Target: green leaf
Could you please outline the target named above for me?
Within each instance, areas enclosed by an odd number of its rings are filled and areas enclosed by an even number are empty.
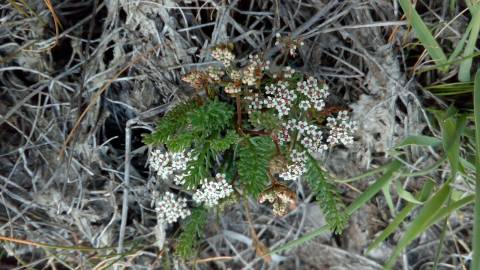
[[[241,142],[239,153],[238,170],[240,177],[240,181],[244,187],[246,192],[250,194],[256,198],[267,186],[269,179],[267,174],[268,170],[269,162],[273,155],[274,154],[275,146],[271,138],[262,136],[262,137],[247,138]]]
[[[220,134],[218,134],[209,140],[210,145],[211,149],[217,152],[223,152],[230,148],[231,145],[237,144],[240,140],[240,138],[238,134],[233,130],[228,130],[225,136],[221,138]]]
[[[442,127],[443,146],[446,153],[451,166],[452,176],[454,177],[458,171],[464,172],[463,168],[461,165],[459,156],[460,152],[461,137],[466,124],[466,118],[463,114],[459,116],[451,116],[441,119],[440,123],[441,129]]]
[[[349,215],[353,213],[361,207],[366,203],[374,196],[386,185],[390,182],[392,177],[402,166],[400,162],[394,159],[388,166],[383,176],[379,178],[376,182],[369,186],[353,203],[349,205],[346,211]]]
[[[175,253],[180,257],[185,260],[191,258],[195,253],[198,242],[199,237],[203,236],[204,228],[207,222],[207,210],[203,208],[195,208],[192,212],[191,216],[188,218],[183,227],[183,231],[178,238],[175,249]]]
[[[165,141],[165,143],[169,151],[178,152],[182,151],[191,146],[194,140],[195,139],[193,134],[191,133],[181,133],[174,137],[171,137]]]
[[[417,12],[413,6],[410,0],[399,0],[400,5],[403,10],[405,15],[415,31],[416,35],[428,52],[431,58],[438,64],[443,64],[447,59],[442,49],[435,39],[430,31]],[[444,71],[448,70],[448,66],[446,66],[441,69]]]
[[[196,159],[192,159],[188,164],[188,171],[190,171],[189,175],[185,177],[185,182],[184,186],[188,189],[193,189],[197,187],[204,179],[210,176],[209,172],[210,172],[211,163],[210,151],[204,147],[199,149],[195,149],[191,156],[196,156]]]
[[[275,114],[275,113],[271,111],[263,112],[259,111],[255,111],[249,115],[249,120],[250,122],[255,128],[269,130],[273,130],[279,127],[281,122]]]
[[[417,205],[413,203],[407,203],[407,205],[398,213],[394,219],[382,232],[374,241],[368,248],[367,253],[368,253],[379,246],[381,242],[382,242],[399,228],[400,225],[411,212]],[[423,202],[428,198],[432,191],[434,185],[435,184],[431,181],[426,182],[421,191],[419,196],[419,201]]]
[[[474,108],[475,130],[475,138],[476,136],[475,145],[476,158],[475,161],[475,192],[477,195],[475,199],[474,216],[474,228],[473,251],[473,256],[472,269],[480,269],[480,195],[480,130],[480,71],[478,69],[475,77],[474,96]]]
[[[433,147],[441,144],[443,142],[440,139],[433,137],[421,135],[412,135],[414,136],[409,136],[394,148],[398,148],[403,147],[409,145],[425,146],[429,146]]]
[[[385,269],[392,269],[395,263],[397,258],[401,253],[409,244],[429,227],[433,218],[437,212],[439,212],[451,191],[450,183],[448,180],[439,191],[429,200],[425,203],[418,215],[410,225],[399,242],[386,263]]]
[[[234,112],[233,107],[226,103],[214,100],[197,109],[194,111],[188,113],[189,118],[191,123],[192,131],[195,132],[202,133],[204,138],[215,132],[220,131],[226,128],[232,124],[232,119]]]
[[[196,105],[191,102],[187,102],[176,105],[171,111],[167,112],[165,116],[160,120],[155,129],[151,134],[145,135],[143,140],[145,144],[157,145],[166,143],[170,139],[175,137],[179,129],[185,128],[188,124],[189,120],[187,114],[195,109]]]
[[[316,198],[326,218],[328,224],[331,231],[339,233],[343,230],[348,217],[344,211],[344,205],[335,186],[327,180],[323,171],[318,165],[316,160],[311,155],[307,153],[308,159],[308,166],[305,178],[316,195]]]
[[[397,194],[398,192],[399,197],[411,203],[415,204],[419,204],[419,205],[423,204],[423,202],[418,200],[409,192],[404,189],[399,181],[397,181],[396,184]]]
[[[474,52],[480,29],[480,4],[474,4],[476,5],[469,4],[469,8],[472,15],[472,18],[470,22],[468,27],[466,27],[470,29],[470,33],[468,41],[463,54],[464,57],[470,55]],[[464,82],[471,80],[471,74],[472,58],[468,58],[463,61],[460,65],[459,69],[458,76],[459,81]]]

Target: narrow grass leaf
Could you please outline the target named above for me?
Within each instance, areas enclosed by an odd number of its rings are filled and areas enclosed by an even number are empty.
[[[367,249],[367,253],[371,252],[371,251],[379,246],[381,242],[382,242],[399,228],[400,225],[411,212],[417,205],[413,203],[407,203],[407,205],[398,213],[394,219],[382,232]],[[432,191],[434,184],[432,181],[427,181],[423,187],[419,195],[419,201],[425,201],[430,195]]]
[[[469,25],[471,29],[469,36],[469,38],[464,51],[463,56],[471,55],[474,51],[478,37],[480,29],[480,4],[476,4],[469,7],[472,14],[472,18]],[[461,63],[459,69],[458,75],[459,81],[463,82],[471,80],[471,74],[472,58],[468,58]]]
[[[396,148],[398,148],[410,145],[425,146],[429,146],[433,147],[441,144],[443,140],[437,139],[439,138],[429,136],[421,135],[412,135],[414,136],[409,136],[396,146]]]
[[[429,200],[425,204],[418,215],[409,226],[402,238],[399,242],[386,263],[385,269],[392,269],[395,263],[397,258],[410,243],[427,229],[431,223],[431,221],[436,213],[439,211],[446,200],[451,190],[450,183],[448,180],[439,191]]]
[[[411,24],[418,38],[422,44],[426,49],[433,60],[438,64],[444,64],[447,60],[446,56],[442,49],[435,39],[430,31],[417,12],[413,6],[410,0],[398,0],[408,20]],[[444,71],[448,70],[448,66],[442,66],[440,69]]]
[[[409,192],[404,189],[399,181],[397,181],[396,184],[397,194],[398,192],[399,197],[405,200],[406,201],[411,203],[420,205],[424,203],[418,200]]]
[[[476,149],[475,170],[476,168],[475,177],[475,190],[476,194],[480,194],[480,70],[478,70],[475,77],[474,94],[474,108],[475,130],[475,138],[476,136],[475,145]],[[480,196],[476,196],[475,200],[474,215],[474,228],[473,251],[473,260],[472,264],[471,269],[480,269]]]

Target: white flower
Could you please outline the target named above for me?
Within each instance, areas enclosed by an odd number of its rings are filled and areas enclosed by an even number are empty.
[[[284,71],[284,77],[287,79],[292,78],[293,74],[294,76],[295,70],[293,69],[289,66],[288,66],[286,67],[285,67],[283,71]]]
[[[228,94],[236,94],[241,92],[241,87],[236,85],[237,84],[232,83],[228,83],[225,87],[224,91]]]
[[[269,108],[275,108],[277,111],[279,119],[289,114],[294,101],[297,97],[294,91],[288,89],[288,82],[280,81],[276,83],[269,85],[265,87],[265,93],[270,96],[267,97],[268,103]]]
[[[324,110],[325,105],[325,99],[329,96],[328,90],[328,86],[324,84],[325,85],[319,85],[319,82],[315,78],[310,76],[306,81],[298,82],[297,85],[297,91],[305,96],[309,100],[309,105],[312,104],[314,108],[318,111]],[[306,110],[306,104],[299,103],[300,109]]]
[[[183,185],[185,181],[185,177],[189,175],[189,172],[184,172],[187,170],[188,164],[192,159],[196,159],[191,156],[191,152],[183,151],[185,152],[163,152],[157,149],[151,152],[149,157],[148,162],[153,171],[155,171],[159,177],[163,180],[170,180],[173,176],[173,181],[178,185]]]
[[[211,54],[213,58],[221,62],[225,67],[229,67],[234,60],[235,60],[235,56],[232,52],[227,49],[223,48],[215,48],[212,52]]]
[[[302,175],[306,172],[306,156],[305,152],[299,152],[294,149],[291,153],[290,156],[291,161],[292,160],[293,164],[287,166],[286,170],[278,175],[285,181],[292,181],[299,180]]]
[[[342,111],[338,113],[337,118],[331,117],[327,117],[327,126],[330,130],[329,135],[327,138],[327,142],[331,145],[341,144],[348,145],[353,143],[354,132],[357,130],[357,126],[355,121],[349,121],[348,112],[346,111]]]
[[[228,197],[233,191],[233,187],[226,181],[224,174],[216,174],[216,181],[207,182],[202,185],[200,189],[199,189],[194,193],[192,198],[195,202],[199,204],[203,204],[207,207],[212,207],[217,205],[221,199]]]
[[[306,100],[304,100],[299,103],[299,108],[304,111],[307,111],[311,106],[310,102]]]
[[[309,126],[307,122],[303,121],[299,121],[296,127],[300,134],[302,134],[307,130],[308,126]]]
[[[155,209],[157,213],[158,222],[170,224],[176,222],[179,218],[183,219],[191,214],[190,210],[187,207],[187,200],[181,197],[176,198],[174,194],[167,191],[161,198],[157,200],[156,207]]]

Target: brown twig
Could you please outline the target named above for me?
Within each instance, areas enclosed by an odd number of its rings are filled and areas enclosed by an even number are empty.
[[[270,253],[269,252],[268,248],[260,241],[253,226],[252,218],[251,217],[249,208],[248,203],[245,199],[244,201],[244,205],[247,222],[249,225],[252,237],[253,245],[255,249],[257,255],[261,256],[265,262],[269,263],[270,261],[271,263],[271,256],[266,254]]]

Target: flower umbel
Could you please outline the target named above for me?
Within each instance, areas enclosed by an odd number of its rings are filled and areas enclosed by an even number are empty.
[[[331,145],[341,144],[348,145],[353,143],[353,135],[357,128],[357,125],[355,121],[349,121],[348,111],[342,111],[338,113],[337,117],[327,117],[327,126],[330,130],[330,133],[326,141]]]
[[[160,222],[170,224],[176,222],[179,218],[183,219],[191,214],[190,210],[187,207],[187,199],[180,197],[176,198],[174,194],[170,192],[166,192],[161,198],[157,200],[156,207],[155,209],[157,213],[157,217]]]
[[[162,180],[169,180],[172,176],[175,184],[179,185],[183,185],[185,182],[185,177],[189,175],[189,172],[185,172],[188,166],[188,162],[193,159],[190,152],[185,151],[183,152],[164,152],[159,149],[152,151],[148,160],[150,166],[157,174]]]
[[[221,199],[228,197],[233,191],[232,187],[226,180],[224,174],[216,174],[216,181],[212,181],[204,183],[193,195],[192,198],[195,202],[199,204],[203,204],[207,207],[212,207],[217,205]]]

